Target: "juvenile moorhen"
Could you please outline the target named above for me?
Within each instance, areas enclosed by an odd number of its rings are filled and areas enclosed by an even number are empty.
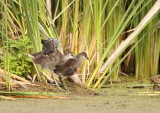
[[[65,89],[67,89],[63,76],[70,76],[76,73],[78,68],[79,68],[81,64],[83,59],[89,59],[86,53],[84,52],[82,52],[78,54],[77,53],[76,58],[68,59],[68,61],[66,61],[66,62],[62,64],[63,63],[59,63],[56,67],[55,65],[54,73],[56,73],[58,75],[61,82]]]
[[[64,61],[70,59],[68,58],[73,58],[71,53],[64,55],[57,49],[58,47],[58,41],[56,39],[52,38],[47,38],[49,39],[45,39],[41,41],[42,45],[43,45],[42,50],[42,51],[35,53],[31,55],[34,63],[39,65],[43,68],[42,69],[48,68],[52,70],[53,70],[56,65],[60,62],[66,62]]]
[[[72,54],[74,53],[68,53],[64,55],[57,49],[58,45],[58,43],[56,43],[53,41],[49,39],[45,39],[47,40],[42,40],[43,48],[43,50],[39,52],[35,53],[29,56],[32,57],[33,62],[36,64],[40,65],[42,68],[42,72],[41,72],[44,76],[43,71],[45,68],[49,68],[52,72],[54,70],[56,65],[61,64],[63,64],[70,59],[77,58]],[[52,77],[59,89],[60,89],[59,85],[58,84],[54,78],[53,76],[53,72],[51,73],[52,75]]]

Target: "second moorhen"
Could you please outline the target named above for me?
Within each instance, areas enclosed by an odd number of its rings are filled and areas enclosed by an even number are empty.
[[[66,90],[67,88],[63,77],[66,76],[70,76],[76,73],[78,68],[79,68],[81,64],[83,59],[88,59],[88,57],[86,53],[84,52],[82,52],[78,54],[77,53],[76,58],[68,59],[65,63],[61,64],[63,63],[60,63],[55,67],[54,72],[55,73],[59,76],[60,80]]]

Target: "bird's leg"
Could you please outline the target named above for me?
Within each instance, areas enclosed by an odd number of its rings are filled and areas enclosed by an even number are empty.
[[[59,76],[60,81],[63,86],[66,91],[67,89],[67,88],[64,78],[65,77]]]
[[[42,75],[46,78],[49,83],[53,83],[55,81],[53,79],[46,75],[46,73],[42,71],[41,74]]]
[[[63,91],[56,80],[53,74],[53,72],[51,72],[51,76],[59,90],[62,91]]]
[[[33,76],[32,83],[34,83],[36,77],[42,78],[40,76],[40,75],[44,69],[42,69],[40,73],[38,70],[38,67],[33,63],[36,71],[37,73],[37,74]]]
[[[51,77],[52,78],[48,77],[43,71],[41,72],[44,77],[51,83],[55,82],[56,85],[60,91],[63,91],[56,80],[53,75],[53,72],[51,72]]]

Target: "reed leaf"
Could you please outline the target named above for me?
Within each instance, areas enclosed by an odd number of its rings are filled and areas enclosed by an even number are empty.
[[[134,49],[143,39],[144,38],[145,38],[147,34],[151,32],[158,27],[156,26],[160,24],[160,21],[157,22],[157,24],[156,22],[154,26],[151,27],[153,28],[151,28],[147,31],[146,32],[141,38],[141,39],[138,40],[135,44],[128,52],[129,53],[126,53],[124,57],[117,63],[119,64],[116,64],[116,65],[112,70],[105,78],[100,84],[98,87],[99,88],[100,88],[106,83],[107,79],[111,76],[113,72],[118,66],[119,65],[120,65],[125,58],[131,53]],[[106,73],[105,71],[104,73]]]
[[[3,6],[1,6],[1,11],[3,12],[2,15],[2,20],[1,25],[0,25],[2,29],[0,30],[2,30],[1,34],[3,47],[3,54],[4,64],[4,68],[6,76],[5,81],[6,79],[6,87],[9,92],[11,89],[10,81],[11,77],[10,78],[10,73],[9,68],[10,70],[9,61],[9,49],[8,36],[7,37],[8,32],[7,27],[8,29],[8,24],[7,17],[8,19],[7,14],[8,16],[7,9],[7,1],[3,0],[5,1],[1,1],[1,4],[2,2]]]
[[[122,63],[124,59],[129,53],[123,56],[121,55],[131,42],[136,45],[135,50],[135,78],[138,80],[142,80],[150,78],[152,76],[159,74],[160,38],[159,40],[160,33],[159,28],[152,29],[156,22],[159,21],[159,11],[144,25],[142,25],[140,29],[138,29],[137,25],[143,24],[142,19],[144,18],[154,3],[159,2],[159,0],[113,0],[109,0],[103,1],[99,0],[80,0],[62,0],[53,1],[47,0],[47,2],[43,0],[8,0],[10,1],[0,0],[1,6],[0,12],[1,10],[3,17],[1,20],[0,36],[2,37],[3,55],[4,59],[3,63],[6,71],[11,72],[13,71],[11,67],[13,62],[10,62],[10,57],[8,61],[7,58],[10,53],[11,55],[10,47],[8,47],[8,39],[25,41],[28,40],[28,45],[33,46],[32,48],[23,48],[25,49],[17,54],[21,54],[24,53],[24,57],[25,56],[29,53],[37,52],[42,50],[41,39],[52,37],[57,38],[60,43],[60,49],[63,54],[63,49],[66,52],[70,51],[75,53],[75,55],[83,51],[87,53],[89,57],[89,61],[84,61],[78,71],[83,83],[90,88],[93,84],[93,88],[100,88],[106,81],[109,77],[115,80],[119,79],[119,71],[121,71]],[[119,51],[114,58],[112,53],[117,51],[117,47]],[[22,62],[22,67],[24,67],[25,63],[26,56]],[[132,36],[133,40],[126,39],[128,36]],[[124,47],[125,39],[128,41]],[[20,68],[21,65],[14,67]],[[9,84],[6,84],[8,88],[9,88]],[[31,70],[34,74],[34,70]],[[150,29],[150,32],[147,30]],[[120,49],[118,48],[123,47]],[[1,12],[0,15],[1,18]],[[9,77],[8,80],[9,83]]]

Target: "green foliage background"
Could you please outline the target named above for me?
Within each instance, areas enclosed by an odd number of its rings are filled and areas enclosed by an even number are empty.
[[[41,50],[41,39],[50,37],[54,37],[58,39],[61,43],[60,50],[71,51],[76,54],[83,51],[87,52],[89,56],[90,60],[84,62],[79,71],[83,83],[90,87],[96,83],[99,78],[107,78],[107,80],[109,76],[112,80],[118,80],[121,75],[122,68],[130,69],[134,70],[133,74],[137,80],[142,80],[150,78],[150,77],[158,74],[160,69],[159,63],[160,49],[160,36],[159,21],[160,15],[159,10],[156,14],[148,24],[136,38],[132,43],[127,45],[131,48],[133,47],[132,52],[128,50],[125,52],[122,49],[123,53],[124,53],[130,52],[126,55],[133,56],[134,53],[134,58],[126,57],[128,58],[124,60],[123,57],[125,54],[114,60],[112,65],[102,74],[99,71],[103,65],[120,44],[136,29],[136,27],[141,21],[157,0],[64,0],[60,1],[50,0],[8,0],[0,0],[0,22],[1,20],[0,29],[0,37],[2,38],[3,58],[2,66],[5,70],[16,74],[21,76],[25,76],[32,73],[31,68],[32,65],[30,61],[27,56],[28,53],[32,53],[37,52]],[[50,6],[46,4],[46,1],[50,1]],[[134,64],[130,64],[131,60]],[[125,66],[121,64],[125,62]],[[115,68],[117,64],[119,64],[117,68]],[[130,75],[130,71],[126,74]],[[122,59],[124,62],[121,63]],[[103,81],[104,83],[107,81]],[[137,46],[130,46],[135,45]]]

